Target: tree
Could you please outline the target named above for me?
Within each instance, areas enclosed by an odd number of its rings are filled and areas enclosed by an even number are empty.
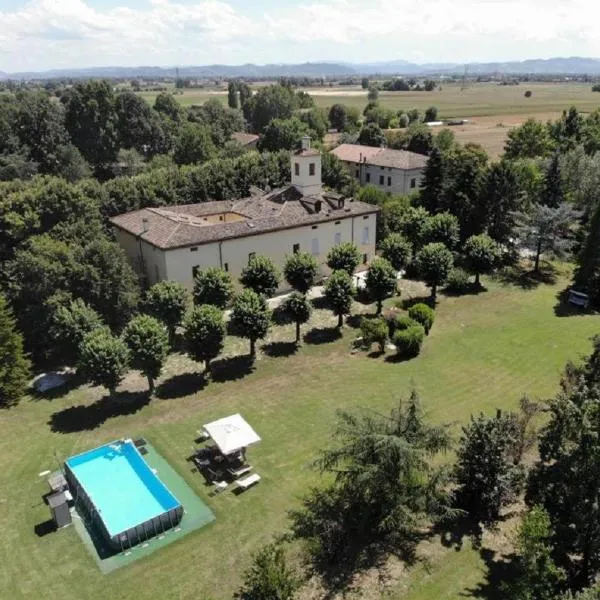
[[[378,101],[379,95],[379,90],[374,86],[370,86],[368,90],[368,99],[369,103],[373,103]]]
[[[516,600],[556,600],[558,587],[565,580],[565,573],[563,569],[557,566],[552,557],[553,549],[551,541],[553,534],[551,523],[548,513],[540,506],[534,506],[523,518],[518,530],[516,543],[517,555],[516,561],[517,567],[517,574],[506,586],[509,595]]]
[[[327,258],[327,266],[333,271],[340,270],[344,270],[351,276],[353,275],[360,262],[360,252],[354,243],[350,242],[345,242],[332,247],[329,252]]]
[[[423,180],[421,183],[420,202],[427,211],[434,213],[438,211],[438,207],[442,196],[444,192],[445,176],[445,169],[443,156],[441,151],[435,146],[431,152],[424,171]]]
[[[329,112],[328,117],[332,127],[336,129],[339,133],[345,130],[348,120],[348,114],[345,106],[341,104],[335,104],[331,106]]]
[[[485,234],[471,236],[466,242],[463,249],[466,259],[466,266],[469,271],[475,275],[475,285],[480,287],[480,275],[491,272],[498,263],[500,256],[500,250],[498,245],[492,238]]]
[[[413,322],[413,324],[403,329],[397,329],[394,333],[392,340],[396,348],[397,354],[402,357],[409,358],[415,357],[419,354],[425,335],[425,328],[420,324]]]
[[[235,331],[241,336],[250,340],[250,355],[253,359],[256,355],[256,341],[265,337],[268,332],[270,325],[270,313],[264,296],[259,294],[248,288],[238,295],[234,300],[231,318],[231,322]]]
[[[332,273],[325,283],[324,295],[329,306],[334,314],[338,316],[338,322],[337,327],[341,328],[343,324],[344,315],[349,314],[352,306],[353,288],[352,279],[346,271],[340,270]]]
[[[66,305],[59,304],[53,314],[50,335],[54,343],[54,352],[56,356],[70,364],[75,364],[79,355],[79,349],[86,335],[104,326],[99,314],[81,299],[77,298]]]
[[[235,81],[228,81],[228,106],[233,109],[238,109],[238,91],[237,86]]]
[[[383,241],[381,245],[381,251],[382,257],[389,261],[395,271],[402,271],[408,263],[412,255],[412,246],[400,233],[390,233]]]
[[[153,393],[155,380],[159,377],[164,364],[167,358],[169,349],[169,342],[167,330],[163,323],[149,315],[138,315],[129,322],[123,333],[123,338],[129,350],[131,359],[131,366],[147,377],[150,395]]]
[[[285,299],[283,306],[284,311],[295,324],[296,328],[296,344],[300,343],[300,328],[302,324],[309,321],[312,311],[312,305],[305,295],[298,292],[294,292]]]
[[[408,316],[410,319],[423,326],[426,334],[428,335],[435,320],[435,311],[427,305],[423,303],[416,303],[409,308],[408,312]]]
[[[441,243],[431,243],[423,247],[418,253],[416,257],[416,262],[417,270],[421,279],[425,281],[427,285],[431,287],[431,298],[435,303],[436,297],[437,287],[444,283],[453,266],[454,259],[451,252]]]
[[[552,149],[553,143],[546,125],[532,118],[526,121],[521,126],[513,128],[508,132],[505,148],[505,158],[509,159],[526,158],[532,158],[548,156]]]
[[[577,268],[575,274],[575,282],[579,289],[587,293],[593,305],[598,306],[600,303],[600,202],[596,208],[587,229],[586,235],[580,251],[577,257]]]
[[[318,265],[315,258],[309,252],[297,252],[287,257],[284,266],[284,276],[289,285],[295,290],[305,295],[315,284],[318,273]]]
[[[273,297],[278,288],[280,281],[280,274],[278,269],[270,258],[258,255],[252,257],[242,271],[240,278],[240,282],[244,287],[253,291],[257,294],[268,298]]]
[[[365,90],[369,88],[369,79],[366,77],[365,77],[361,79],[361,85],[362,89],[366,89]]]
[[[559,391],[547,404],[545,412],[548,419],[539,436],[539,459],[529,476],[526,501],[530,506],[538,504],[544,507],[549,516],[553,533],[552,537],[557,563],[567,566],[572,580],[584,585],[593,582],[600,569],[600,508],[596,500],[600,495],[600,363],[600,337],[593,339],[593,351],[580,366],[567,363]]]
[[[447,426],[432,426],[424,421],[418,396],[413,390],[409,400],[398,405],[389,416],[370,411],[362,414],[338,413],[339,425],[332,434],[337,445],[322,452],[316,463],[321,472],[334,479],[326,488],[314,489],[304,498],[300,509],[292,512],[292,531],[296,537],[308,541],[315,561],[332,565],[346,564],[349,569],[368,555],[370,559],[380,550],[385,551],[395,544],[405,544],[416,538],[415,532],[426,523],[453,515],[448,490],[448,470],[435,460],[439,454],[448,450],[451,444]]]
[[[540,203],[550,207],[555,208],[565,201],[565,197],[563,189],[563,185],[559,160],[559,155],[556,151],[552,156],[544,177],[543,187],[541,192]]]
[[[143,307],[146,312],[163,322],[166,326],[168,331],[170,343],[173,343],[176,328],[181,324],[190,302],[189,293],[183,285],[174,281],[163,281],[153,285],[148,291],[144,300]]]
[[[377,343],[380,352],[383,353],[385,352],[389,329],[385,319],[381,318],[373,318],[363,317],[360,324],[362,339],[362,344],[368,351],[373,343]]]
[[[230,274],[220,268],[214,267],[210,267],[205,270],[199,270],[194,277],[194,287],[193,292],[194,304],[199,305],[208,304],[223,309],[228,305],[233,295],[233,283]]]
[[[411,243],[414,255],[423,246],[425,231],[430,218],[429,213],[422,207],[414,207],[410,206],[401,212],[398,224],[398,231]]]
[[[244,575],[244,581],[240,591],[236,593],[235,597],[240,600],[292,600],[300,586],[300,580],[287,565],[283,548],[278,544],[268,544],[260,549],[255,556],[251,565]]]
[[[296,117],[292,117],[287,119],[273,119],[263,128],[263,135],[259,143],[259,147],[260,151],[291,150],[299,147],[303,136],[308,135],[308,125]]]
[[[268,85],[260,88],[255,95],[247,99],[242,105],[244,111],[244,115],[249,122],[253,131],[259,133],[274,119],[289,119],[292,115],[297,106],[298,100],[291,88],[281,85]]]
[[[173,157],[176,163],[181,165],[201,163],[206,161],[215,156],[216,150],[208,128],[204,124],[188,122],[182,125],[179,131],[179,135],[175,141],[174,152]]]
[[[443,212],[431,216],[425,223],[423,234],[423,241],[425,244],[438,242],[443,244],[451,250],[455,249],[460,240],[460,229],[458,219],[456,216],[448,212]]]
[[[560,256],[571,248],[573,242],[568,238],[571,227],[578,215],[570,204],[564,203],[555,208],[542,205],[535,205],[531,211],[526,213],[521,212],[515,215],[517,224],[514,230],[520,246],[531,251],[534,256],[534,272],[539,274],[539,262],[542,254],[550,251]]]
[[[362,127],[358,139],[359,144],[368,146],[379,147],[386,143],[386,138],[378,124],[371,122]]]
[[[481,414],[477,417],[471,417],[470,423],[462,428],[462,435],[457,452],[457,462],[455,468],[455,480],[458,486],[456,493],[459,505],[474,519],[489,524],[497,521],[501,507],[514,500],[522,484],[524,473],[520,466],[514,463],[515,450],[518,440],[517,422],[513,415],[498,413],[494,418],[488,418]]]
[[[424,116],[424,121],[425,123],[437,121],[438,111],[437,107],[433,106],[430,107],[426,109]]]
[[[193,360],[205,362],[205,373],[210,374],[210,361],[217,357],[223,349],[226,332],[222,311],[216,306],[206,304],[194,307],[184,320],[186,350]]]
[[[103,386],[108,389],[110,396],[114,396],[116,389],[123,379],[128,370],[130,356],[128,348],[123,340],[114,336],[106,329],[102,328],[92,332],[85,337],[81,345],[78,367],[78,371],[89,381],[94,385]]]
[[[391,295],[395,292],[397,283],[397,277],[396,272],[390,262],[384,258],[376,258],[370,264],[365,281],[366,288],[371,296],[377,303],[376,315],[381,313],[383,300]]]
[[[0,295],[0,407],[6,407],[17,403],[25,393],[31,376],[31,367],[29,359],[25,356],[23,345],[23,337],[17,329],[15,318],[4,296]]]

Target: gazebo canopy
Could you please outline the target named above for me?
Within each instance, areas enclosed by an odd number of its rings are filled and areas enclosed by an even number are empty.
[[[261,439],[248,423],[247,423],[239,413],[218,420],[210,423],[203,426],[205,431],[209,434],[221,452],[225,455],[231,454],[243,448],[260,441]]]

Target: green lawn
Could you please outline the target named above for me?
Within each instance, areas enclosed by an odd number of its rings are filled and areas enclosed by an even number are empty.
[[[317,449],[329,443],[331,427],[337,408],[369,407],[387,411],[414,385],[419,390],[426,412],[436,421],[464,422],[473,412],[515,407],[522,393],[544,398],[556,391],[563,364],[590,351],[590,336],[600,331],[600,318],[593,315],[564,317],[555,315],[556,295],[567,283],[561,279],[555,284],[529,289],[489,282],[487,293],[457,298],[441,298],[435,324],[420,356],[408,362],[395,363],[348,352],[355,331],[347,327],[343,339],[328,343],[305,345],[295,356],[261,357],[254,372],[238,378],[213,382],[202,389],[198,379],[182,377],[161,388],[160,397],[147,404],[136,395],[116,406],[102,400],[103,391],[85,387],[53,399],[29,399],[13,410],[0,412],[0,598],[116,599],[121,598],[230,598],[254,549],[287,526],[286,511],[297,504],[299,496],[319,478],[308,466]],[[145,435],[217,516],[215,523],[109,575],[102,575],[73,528],[42,536],[36,535],[34,527],[49,517],[40,497],[47,490],[37,473],[56,467],[57,461],[111,439]],[[240,411],[264,439],[249,451],[249,459],[263,479],[258,486],[239,496],[228,492],[213,498],[185,458],[191,451],[195,432],[202,423]],[[389,597],[458,599],[485,582],[487,568],[481,554],[466,544],[461,552],[444,548],[435,540],[430,542],[429,563],[417,566],[394,583]],[[163,379],[170,379],[187,364],[183,357],[174,356]],[[333,325],[335,317],[317,310],[315,324]],[[291,328],[277,329],[275,339],[292,338]],[[132,391],[143,384],[142,379],[133,376],[126,387]],[[228,347],[230,352],[247,349],[233,340]]]
[[[382,106],[396,111],[417,108],[422,111],[433,105],[439,108],[439,118],[473,117],[503,115],[536,116],[542,120],[574,105],[581,111],[588,112],[600,107],[600,93],[591,92],[591,84],[575,83],[530,83],[524,82],[516,86],[501,86],[495,83],[470,83],[464,90],[459,83],[443,83],[441,88],[431,92],[380,92],[379,101]],[[367,103],[367,92],[359,87],[338,87],[307,88],[318,106],[327,107],[337,103],[355,106],[362,111]],[[207,89],[186,89],[175,97],[183,105],[201,104],[211,97],[227,102],[226,90]],[[140,92],[142,96],[152,103],[157,94],[156,92]],[[523,97],[526,90],[532,91],[532,96],[528,98]]]

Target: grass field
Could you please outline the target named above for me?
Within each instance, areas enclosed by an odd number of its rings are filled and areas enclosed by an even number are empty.
[[[465,422],[473,412],[515,407],[522,393],[544,398],[555,392],[565,360],[577,359],[591,348],[589,338],[600,330],[600,316],[558,316],[556,296],[568,281],[563,276],[555,283],[525,289],[512,283],[486,281],[488,292],[456,298],[441,296],[436,322],[419,358],[399,364],[348,351],[356,330],[346,327],[343,338],[325,343],[327,330],[312,331],[309,340],[296,354],[287,342],[294,336],[290,327],[276,328],[267,342],[269,356],[263,353],[254,370],[242,376],[245,363],[230,359],[216,365],[215,381],[205,385],[201,377],[182,374],[194,367],[178,354],[172,357],[158,389],[158,397],[148,403],[141,392],[144,381],[136,375],[129,378],[119,399],[111,404],[97,388],[83,387],[52,399],[31,398],[12,410],[0,412],[0,598],[125,599],[169,598],[230,599],[255,548],[287,527],[287,511],[319,476],[308,467],[318,449],[328,444],[336,409],[366,407],[387,411],[414,386],[419,390],[426,413],[435,421]],[[47,488],[37,475],[71,455],[110,440],[145,435],[217,516],[215,523],[109,575],[102,575],[72,528],[46,535],[36,535],[35,526],[49,518],[41,499]],[[228,492],[214,498],[185,459],[191,452],[196,429],[205,422],[240,411],[264,439],[247,454],[263,481],[240,497]],[[427,561],[407,570],[398,565],[384,597],[413,599],[485,597],[491,549],[474,550],[467,542],[461,551],[443,547],[436,538],[422,548]],[[310,324],[303,329],[330,327],[336,319],[325,311],[316,311]],[[247,344],[231,338],[226,349],[229,355],[247,351]],[[382,598],[375,582],[364,598]],[[301,600],[323,596],[307,593]]]

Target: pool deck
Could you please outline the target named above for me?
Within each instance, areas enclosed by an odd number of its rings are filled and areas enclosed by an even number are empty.
[[[73,510],[73,521],[77,532],[100,569],[105,574],[131,563],[181,538],[190,533],[207,525],[215,520],[213,513],[199,498],[183,479],[151,445],[148,441],[145,447],[147,452],[143,457],[151,469],[156,469],[158,475],[163,482],[184,507],[184,514],[179,525],[159,536],[137,545],[121,553],[115,553],[104,544],[100,536],[89,531],[77,511]]]

